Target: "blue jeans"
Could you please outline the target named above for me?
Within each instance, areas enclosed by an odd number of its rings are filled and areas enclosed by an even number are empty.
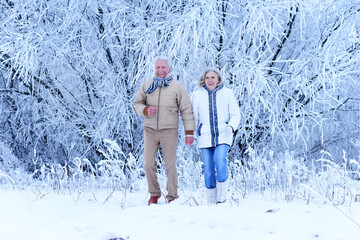
[[[227,162],[227,157],[230,146],[226,144],[221,144],[215,147],[205,148],[201,148],[201,152],[204,165],[204,173],[205,185],[207,189],[212,189],[216,187],[216,182],[224,182],[228,179]]]

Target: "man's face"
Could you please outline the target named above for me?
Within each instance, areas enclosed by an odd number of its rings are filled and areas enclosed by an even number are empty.
[[[160,78],[165,78],[167,74],[171,72],[171,69],[168,64],[168,61],[164,60],[159,60],[155,62],[155,75]]]

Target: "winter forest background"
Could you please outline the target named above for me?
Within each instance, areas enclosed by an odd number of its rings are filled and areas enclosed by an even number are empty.
[[[135,114],[132,105],[133,98],[143,81],[153,74],[153,58],[159,54],[171,57],[173,72],[191,94],[196,87],[196,83],[205,66],[215,66],[221,70],[227,86],[233,89],[239,104],[242,118],[229,155],[229,167],[232,189],[243,196],[250,191],[282,191],[287,198],[308,197],[315,192],[333,202],[341,203],[347,200],[360,200],[360,120],[360,0],[201,0],[145,0],[141,1],[81,0],[1,0],[0,8],[0,183],[17,187],[40,182],[56,190],[72,187],[85,188],[103,187],[136,190],[138,179],[143,179],[142,159],[143,141],[142,119]],[[178,155],[179,187],[196,189],[203,186],[200,152],[194,147],[185,147],[183,131],[180,125]],[[159,179],[167,177],[160,158]]]

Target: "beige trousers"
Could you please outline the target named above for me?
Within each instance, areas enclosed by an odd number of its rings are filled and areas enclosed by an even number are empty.
[[[167,177],[167,194],[166,199],[171,200],[178,198],[177,189],[178,183],[176,163],[176,152],[178,140],[178,129],[153,130],[152,128],[144,127],[144,168],[147,181],[148,185],[148,190],[151,196],[157,196],[161,195],[161,190],[157,178],[157,167],[156,156],[160,145],[161,145],[163,156],[165,162]]]

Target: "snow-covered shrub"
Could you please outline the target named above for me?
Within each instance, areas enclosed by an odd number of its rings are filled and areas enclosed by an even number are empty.
[[[342,164],[336,163],[331,157],[329,153],[324,152],[324,158],[313,160],[311,164],[305,162],[304,158],[300,157],[295,157],[293,153],[289,152],[274,154],[274,151],[265,151],[259,154],[252,150],[249,154],[252,157],[246,162],[237,159],[230,163],[231,177],[231,181],[234,192],[243,197],[250,193],[271,194],[272,197],[279,197],[283,196],[285,200],[292,200],[298,198],[308,201],[314,198],[320,196],[335,204],[342,204],[348,201],[354,201],[360,190],[359,181],[354,176],[359,176],[360,170],[353,170],[359,166],[359,162],[353,159],[348,160],[344,152]]]
[[[17,185],[17,180],[20,174],[18,173],[22,172],[24,174],[26,174],[19,159],[14,155],[12,150],[8,147],[8,145],[1,141],[0,142],[0,185],[4,185],[11,184],[13,187]]]
[[[18,158],[14,155],[13,151],[8,145],[1,141],[0,142],[0,169],[6,171],[9,169],[15,169],[21,167],[21,163]]]
[[[105,142],[106,149],[100,150],[106,158],[102,160],[96,165],[96,171],[95,173],[99,175],[99,180],[103,183],[103,187],[115,189],[117,190],[122,189],[127,189],[131,191],[138,189],[139,185],[139,179],[144,178],[144,173],[142,165],[142,161],[140,161],[134,157],[131,152],[127,157],[121,150],[119,146],[115,141],[106,139]]]
[[[242,118],[234,143],[236,159],[242,159],[249,148],[257,149],[270,148],[277,152],[295,151],[311,158],[323,149],[333,148],[334,156],[345,149],[352,154],[360,153],[358,148],[350,144],[359,134],[359,99],[357,95],[359,88],[359,15],[356,1],[314,1],[292,0],[257,1],[250,3],[244,0],[230,1],[184,1],[180,4],[175,4],[171,1],[120,1],[115,4],[110,1],[83,1],[70,3],[59,0],[41,2],[40,7],[30,1],[6,1],[0,5],[0,107],[1,138],[14,150],[14,155],[28,165],[28,171],[32,172],[43,163],[57,163],[64,165],[68,158],[64,152],[73,141],[72,155],[88,159],[93,166],[105,157],[101,154],[105,138],[116,140],[124,155],[141,156],[142,130],[141,118],[133,111],[132,100],[141,83],[153,75],[153,58],[159,54],[167,55],[173,60],[172,72],[191,94],[204,67],[214,66],[220,69],[228,87],[233,90],[240,106]],[[39,152],[38,166],[33,166],[32,154],[34,148]]]
[[[279,193],[284,193],[286,199],[290,200],[297,194],[296,190],[300,184],[309,180],[310,171],[306,166],[301,158],[294,158],[293,154],[289,152],[274,154],[274,151],[268,150],[257,153],[251,149],[249,153],[250,158],[246,161],[237,159],[235,161],[230,163],[230,168],[232,175],[233,186],[245,196],[247,193],[256,192],[264,194],[268,192],[272,193],[275,197]]]
[[[185,147],[179,146],[177,152],[177,164],[179,184],[179,188],[186,189],[194,192],[195,190],[199,189],[204,188],[205,184],[204,185],[203,170],[203,164],[202,159],[199,152],[195,146],[183,146]]]
[[[323,152],[324,156],[323,158],[316,160],[318,167],[316,173],[312,176],[310,180],[306,186],[314,192],[322,196],[329,201],[335,204],[342,204],[348,201],[352,201],[356,200],[356,194],[359,194],[360,188],[359,181],[353,177],[355,175],[360,176],[360,170],[355,171],[348,168],[353,164],[358,165],[358,161],[351,159],[352,160],[347,159],[345,151],[343,153],[343,161],[336,161],[340,163],[335,163],[332,159],[331,155],[327,152]]]

